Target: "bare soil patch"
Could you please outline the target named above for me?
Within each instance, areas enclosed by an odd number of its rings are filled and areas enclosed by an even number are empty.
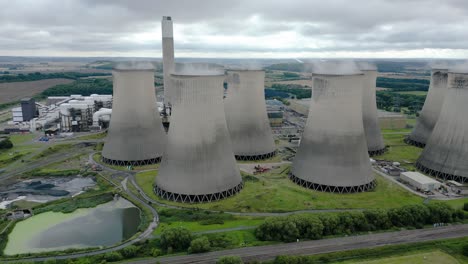
[[[5,103],[16,101],[20,100],[25,97],[31,97],[49,88],[59,84],[65,84],[73,82],[75,80],[59,78],[57,79],[50,79],[34,81],[22,82],[0,83],[0,104]]]

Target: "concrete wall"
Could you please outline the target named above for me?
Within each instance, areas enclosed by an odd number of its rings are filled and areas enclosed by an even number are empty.
[[[298,151],[293,163],[292,170],[293,180],[297,183],[310,188],[333,191],[335,189],[322,189],[323,186],[346,187],[344,191],[362,191],[373,187],[374,176],[371,170],[371,166],[368,154],[362,116],[362,91],[364,75],[360,74],[353,75],[313,75],[312,100],[306,125]],[[306,183],[315,183],[312,187]]]
[[[102,154],[104,158],[111,160],[128,162],[133,161],[138,161],[153,160],[162,157],[163,150],[166,140],[166,135],[163,129],[161,119],[157,110],[156,99],[154,91],[154,70],[149,69],[133,70],[113,70],[114,93],[112,115],[107,136]]]
[[[418,167],[424,171],[444,178],[452,179],[463,182],[468,181],[468,120],[467,116],[468,110],[468,73],[448,73],[448,87],[439,118],[429,139],[417,163]]]
[[[443,104],[447,89],[447,70],[433,69],[431,75],[431,80],[429,89],[427,97],[423,107],[417,120],[416,125],[409,137],[409,143],[424,146],[428,140],[437,121]]]
[[[384,151],[385,147],[381,133],[377,115],[376,94],[376,86],[377,70],[363,70],[364,75],[363,92],[363,102],[362,100],[364,130],[366,137],[369,154],[373,155],[381,153]]]
[[[250,157],[261,156],[274,153],[276,149],[268,118],[264,94],[264,81],[265,75],[264,71],[256,70],[241,71],[229,70],[227,78],[227,92],[224,104],[228,129],[230,134],[234,153],[237,156]]]
[[[187,75],[171,75],[171,82],[174,89],[173,108],[171,119],[171,127],[168,134],[168,142],[156,181],[156,193],[166,199],[193,202],[215,200],[224,198],[215,194],[231,195],[239,190],[243,183],[234,156],[225,118],[223,99],[223,87],[224,75],[191,76]],[[207,199],[203,199],[203,195],[209,195]]]

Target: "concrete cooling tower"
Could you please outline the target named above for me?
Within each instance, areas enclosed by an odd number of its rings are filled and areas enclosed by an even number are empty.
[[[164,102],[166,105],[170,105],[170,89],[171,91],[170,82],[170,74],[172,74],[174,70],[175,65],[174,64],[174,51],[173,28],[173,24],[172,20],[170,16],[163,16],[162,23],[161,22],[162,30],[162,38],[163,60],[163,71],[164,77],[163,81],[164,89]]]
[[[443,104],[447,89],[447,75],[448,77],[447,69],[433,69],[431,74],[431,78],[430,85],[427,97],[421,112],[417,120],[416,125],[412,132],[405,140],[406,143],[419,147],[424,147],[430,136],[437,121]]]
[[[361,71],[364,73],[363,94],[363,99],[362,104],[363,110],[363,118],[364,130],[367,142],[368,152],[370,156],[380,155],[384,153],[386,149],[384,142],[382,137],[377,115],[376,94],[376,87],[377,69],[374,67],[361,67]]]
[[[113,165],[143,165],[156,163],[160,161],[166,140],[166,135],[163,129],[161,119],[157,108],[154,84],[154,67],[150,64],[138,63],[136,64],[120,64],[115,67],[113,73],[114,95],[113,100],[112,115],[102,154],[104,162]]]
[[[264,92],[264,81],[265,75],[264,71],[258,70],[228,70],[227,83],[227,94],[224,102],[227,124],[231,139],[235,156],[239,160],[259,160],[269,158],[276,154],[276,149],[267,114]]]
[[[448,73],[448,86],[445,98],[440,114],[439,118],[429,139],[416,165],[422,172],[444,179],[451,180],[455,180],[463,183],[468,181],[468,120],[467,116],[468,112],[468,71],[455,71]]]
[[[223,82],[225,78],[223,71],[203,71],[184,75],[177,74],[171,75],[171,81],[174,88],[173,107],[171,125],[168,135],[168,142],[156,181],[155,193],[164,199],[187,203],[208,202],[226,198],[239,192],[243,186],[242,179],[233,153],[226,122],[223,101]]]
[[[367,148],[362,115],[362,91],[364,75],[358,71],[357,73],[340,73],[340,75],[322,74],[313,74],[312,85],[312,97],[307,121],[296,157],[293,162],[290,179],[297,184],[314,190],[344,193],[366,191],[373,188],[375,184]]]

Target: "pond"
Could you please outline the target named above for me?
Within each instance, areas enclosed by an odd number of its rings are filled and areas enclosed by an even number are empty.
[[[131,203],[123,198],[120,198],[113,201],[91,208],[80,209],[68,214],[53,212],[48,212],[36,215],[17,223],[13,230],[9,235],[7,245],[4,251],[4,255],[9,255],[61,250],[72,248],[84,248],[93,247],[110,246],[132,237],[137,231],[140,221],[140,210]]]

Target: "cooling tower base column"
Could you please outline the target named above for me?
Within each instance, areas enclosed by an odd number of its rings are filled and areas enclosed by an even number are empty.
[[[166,191],[157,186],[154,187],[154,192],[159,196],[164,199],[177,202],[188,203],[193,203],[212,202],[224,199],[234,195],[241,191],[243,187],[242,181],[240,184],[228,190],[221,192],[210,194],[201,195],[197,195],[179,194]]]
[[[406,137],[404,140],[404,141],[406,144],[421,148],[424,148],[426,144],[421,142],[419,142],[410,138],[411,137]]]
[[[235,155],[235,159],[241,161],[252,161],[263,160],[271,158],[275,156],[276,156],[277,152],[276,150],[274,151],[269,153],[258,155]]]
[[[110,165],[121,166],[141,166],[155,164],[160,163],[161,159],[161,157],[144,160],[130,161],[114,160],[103,157],[102,158],[101,160],[105,163]]]
[[[381,155],[385,153],[387,150],[386,146],[385,148],[377,150],[372,151],[368,151],[368,153],[370,157],[375,156]]]
[[[459,176],[442,172],[431,169],[423,165],[418,161],[416,164],[416,168],[425,174],[426,174],[445,180],[453,180],[462,183],[468,182],[468,178],[467,177]]]
[[[323,185],[306,181],[297,177],[292,174],[289,174],[289,179],[295,183],[296,184],[306,188],[318,191],[326,192],[341,193],[347,193],[362,192],[372,190],[376,185],[376,181],[374,180],[369,183],[363,185],[357,186],[335,186]]]

